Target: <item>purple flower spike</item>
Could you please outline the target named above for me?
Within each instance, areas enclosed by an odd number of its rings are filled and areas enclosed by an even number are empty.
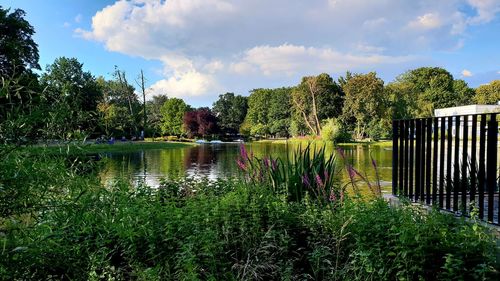
[[[240,156],[242,157],[243,161],[249,160],[248,154],[246,149],[244,145],[240,145]]]
[[[316,174],[315,178],[316,182],[319,187],[324,187],[323,181],[322,180],[320,176],[318,175],[320,174]]]
[[[329,174],[327,170],[325,170],[324,173],[324,179],[325,183],[328,182],[329,176]]]
[[[311,186],[309,179],[307,175],[303,175],[302,178],[302,183],[308,187],[312,187]]]
[[[241,170],[246,171],[247,168],[244,162],[239,159],[236,160],[238,166]]]
[[[263,163],[266,168],[269,168],[269,159],[266,157],[263,158]]]
[[[332,202],[335,202],[337,199],[335,192],[334,193],[333,188],[330,194],[329,200]]]
[[[350,165],[349,164],[347,168],[348,170],[349,176],[351,179],[355,177],[356,173],[356,172],[352,166]]]

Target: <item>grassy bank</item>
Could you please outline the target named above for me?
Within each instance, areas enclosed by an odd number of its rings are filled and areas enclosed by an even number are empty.
[[[412,205],[404,205],[400,208],[392,208],[383,200],[359,200],[355,198],[344,198],[341,204],[318,204],[315,199],[307,195],[300,201],[291,201],[287,195],[255,181],[221,180],[214,182],[198,182],[188,179],[179,182],[163,181],[159,189],[143,185],[133,188],[125,179],[104,187],[97,178],[91,162],[75,165],[56,155],[32,155],[26,151],[2,154],[0,164],[0,200],[8,204],[0,204],[0,280],[293,280],[481,280],[498,278],[498,272],[495,268],[495,242],[489,232],[479,224],[471,223],[434,211],[429,214]]]
[[[300,145],[315,144],[322,145],[326,143],[333,143],[328,141],[324,141],[320,139],[306,138],[292,138],[288,139],[268,139],[255,141],[257,142],[277,144],[286,144],[287,142],[291,144],[302,144]],[[388,147],[392,147],[392,140],[381,140],[379,141],[370,141],[356,142],[356,141],[345,143],[338,143],[337,146],[348,146],[365,145],[369,146]]]
[[[135,151],[149,149],[168,149],[188,147],[196,145],[195,143],[173,142],[152,142],[146,141],[124,142],[118,141],[113,144],[78,144],[44,145],[40,145],[26,148],[33,153],[41,153],[45,152],[50,153],[69,153],[69,154],[81,152],[90,153],[117,152],[122,152]]]

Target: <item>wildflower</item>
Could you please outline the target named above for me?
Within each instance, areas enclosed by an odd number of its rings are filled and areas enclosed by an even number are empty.
[[[350,178],[353,179],[355,177],[356,173],[355,169],[351,166],[353,165],[348,165],[347,168],[349,175]]]
[[[241,170],[246,171],[247,169],[246,164],[242,161],[239,159],[237,159],[236,162],[238,166]]]
[[[269,162],[270,162],[268,158],[266,157],[264,157],[263,160],[262,159],[265,168],[269,168]]]
[[[244,145],[240,145],[240,156],[242,157],[243,161],[249,160],[249,157],[246,149]]]
[[[336,195],[333,189],[332,189],[330,193],[330,195],[329,199],[331,202],[335,202],[337,199]]]
[[[325,170],[324,173],[324,181],[326,185],[326,182],[328,182],[329,176],[329,174],[327,170]]]
[[[316,174],[315,178],[316,182],[319,187],[324,187],[324,184],[320,176],[318,175],[320,174]]]
[[[309,179],[307,175],[303,175],[302,178],[302,183],[308,187],[312,187],[311,186]]]

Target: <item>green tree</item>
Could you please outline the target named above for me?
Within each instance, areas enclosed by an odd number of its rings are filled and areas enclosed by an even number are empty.
[[[250,133],[253,135],[281,137],[288,136],[289,132],[291,112],[291,102],[290,100],[291,88],[279,88],[275,89],[256,89],[252,91],[248,99],[248,110],[244,125],[250,128]]]
[[[478,87],[475,91],[475,94],[474,101],[479,104],[496,104],[499,100],[500,102],[500,80],[494,80],[488,84],[482,85]]]
[[[309,129],[312,135],[320,135],[321,131],[321,120],[333,117],[338,117],[342,111],[342,93],[341,89],[328,74],[324,73],[316,76],[303,77],[301,82],[291,93],[293,108],[297,115],[302,117],[302,120]]]
[[[366,131],[371,120],[381,120],[384,116],[387,105],[387,101],[384,90],[384,82],[376,76],[376,73],[372,72],[367,74],[357,74],[347,81],[344,87],[345,97],[343,112],[343,120],[350,120],[354,126],[354,135],[355,139],[361,139],[365,137]]]
[[[161,112],[161,108],[163,105],[168,99],[169,98],[165,95],[154,95],[151,100],[150,100],[146,102],[147,114],[148,126],[149,130],[151,130],[152,135],[155,136],[161,132],[161,121],[162,117]]]
[[[234,93],[225,93],[227,94],[220,95],[218,100],[213,104],[212,110],[217,118],[220,128],[226,133],[233,134],[237,133],[246,116],[248,107],[248,102],[247,98],[239,95],[234,95]]]
[[[83,65],[75,58],[68,58],[62,57],[56,59],[53,64],[47,66],[46,71],[41,77],[41,85],[45,88],[44,95],[47,106],[51,108],[49,115],[50,120],[47,125],[46,131],[49,135],[57,131],[58,136],[53,135],[52,137],[59,137],[66,138],[77,131],[86,134],[92,133],[97,125],[97,106],[102,98],[102,91],[96,80],[90,72],[83,71]]]
[[[184,115],[189,109],[188,105],[181,99],[177,98],[169,98],[163,105],[161,108],[162,120],[161,127],[163,135],[164,134],[180,136],[185,132],[183,128],[183,119]]]
[[[472,92],[463,80],[454,80],[453,76],[445,69],[437,67],[422,67],[406,72],[397,78],[395,84],[405,84],[405,87],[409,87],[409,94],[405,98],[407,101],[409,114],[413,117],[429,117],[433,115],[434,109],[448,107],[463,105],[471,102]]]
[[[33,68],[36,69],[40,69],[38,62],[39,58],[38,47],[32,37],[35,32],[34,28],[24,18],[26,14],[22,9],[16,9],[12,12],[8,9],[4,9],[0,5],[0,77],[9,77],[16,73],[20,74]]]

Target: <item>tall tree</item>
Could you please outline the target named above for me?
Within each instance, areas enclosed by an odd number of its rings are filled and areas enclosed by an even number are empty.
[[[461,80],[455,80],[451,74],[443,68],[435,67],[421,67],[407,72],[403,74],[396,79],[395,84],[405,84],[405,87],[409,87],[409,94],[405,98],[407,99],[409,114],[413,117],[427,117],[432,116],[434,109],[461,105],[470,103],[471,99],[471,92],[465,82]]]
[[[343,112],[343,120],[352,120],[354,124],[355,139],[360,139],[364,137],[370,121],[375,120],[381,120],[385,113],[386,105],[386,99],[384,95],[384,83],[380,78],[376,77],[376,73],[372,72],[367,74],[357,74],[347,81],[344,87],[345,97]]]
[[[89,133],[93,132],[97,124],[97,106],[102,97],[102,92],[100,86],[90,72],[83,71],[83,65],[77,59],[61,57],[56,59],[53,64],[47,66],[46,71],[42,76],[40,80],[45,89],[44,96],[48,104],[53,109],[52,114],[58,113],[61,118],[59,120],[49,113],[49,117],[53,117],[48,124],[57,125],[60,129],[59,136],[62,137],[61,133],[66,133],[77,130]],[[54,128],[47,128],[47,132],[54,131]],[[63,131],[68,129],[68,132]]]
[[[225,93],[227,94],[220,95],[218,100],[214,103],[212,108],[213,112],[217,118],[218,123],[221,128],[225,133],[234,134],[238,132],[241,125],[244,121],[245,117],[247,113],[248,106],[247,97],[240,96],[233,93]]]
[[[474,99],[476,103],[481,104],[496,104],[499,100],[500,102],[500,80],[494,80],[487,84],[479,86],[475,91],[475,95]]]
[[[163,105],[168,99],[169,98],[165,95],[154,95],[151,100],[150,100],[146,102],[147,106],[147,112],[148,128],[154,136],[159,133],[161,132],[161,121],[162,117],[161,112],[161,108]]]
[[[342,107],[342,92],[340,88],[328,74],[324,73],[317,76],[313,76],[303,77],[301,82],[292,92],[292,98],[294,110],[301,116],[304,123],[310,129],[310,133],[314,135],[319,135],[321,131],[321,120],[332,117],[336,117],[340,115]]]
[[[0,5],[0,77],[9,77],[16,73],[20,74],[32,68],[37,69],[41,69],[38,63],[39,57],[38,50],[38,46],[32,38],[35,32],[34,28],[24,18],[26,14],[22,9],[16,9],[12,12],[8,9],[4,9]]]
[[[163,134],[166,134],[180,136],[185,132],[183,128],[183,119],[185,112],[189,111],[189,108],[183,100],[178,98],[169,98],[163,105],[161,109],[162,119],[162,124],[161,126]]]
[[[268,135],[277,136],[288,136],[289,134],[290,114],[291,116],[290,96],[291,88],[279,88],[275,89],[256,89],[252,91],[248,99],[248,110],[244,125],[249,134],[264,136]]]

